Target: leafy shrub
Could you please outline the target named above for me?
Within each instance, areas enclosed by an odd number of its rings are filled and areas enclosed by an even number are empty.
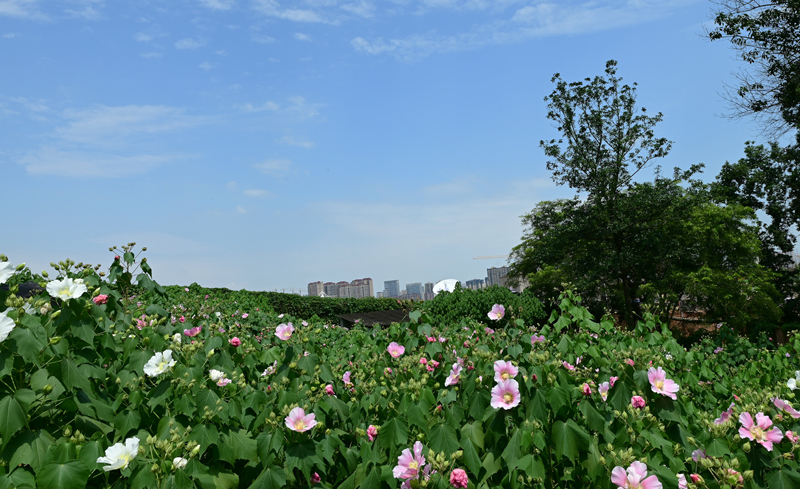
[[[488,288],[475,290],[462,288],[458,282],[455,289],[451,292],[441,292],[432,300],[420,303],[419,307],[433,318],[440,324],[447,324],[458,323],[463,319],[468,318],[486,324],[491,323],[487,315],[494,304],[500,304],[504,306],[509,319],[522,319],[526,325],[533,325],[545,319],[544,307],[537,298],[525,293],[518,295],[505,288],[496,285]]]

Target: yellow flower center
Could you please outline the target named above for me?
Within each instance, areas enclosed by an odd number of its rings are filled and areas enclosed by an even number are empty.
[[[410,469],[414,469],[414,470],[418,469],[419,465],[416,461],[411,461],[408,466]]]
[[[305,424],[303,420],[299,420],[295,422],[295,428],[299,431],[301,431],[305,429],[306,428]]]
[[[664,385],[664,381],[659,380],[655,382],[656,389],[663,390]]]
[[[168,364],[169,363],[164,360],[162,360],[158,365],[157,367],[159,371],[165,371],[167,368]]]
[[[513,400],[513,394],[511,393],[505,393],[503,397],[505,403],[510,404]]]
[[[504,380],[508,380],[509,378],[509,374],[508,372],[504,372],[501,374],[501,378]]]
[[[754,437],[757,441],[762,440],[766,438],[763,430],[757,426],[755,424],[754,426],[750,428],[750,432]]]
[[[125,464],[124,462],[123,468],[127,467],[131,459],[131,456],[128,454],[122,454],[119,459],[122,460],[124,460]]]
[[[70,294],[69,287],[65,287],[67,286],[63,287],[59,290],[59,295],[68,295]]]

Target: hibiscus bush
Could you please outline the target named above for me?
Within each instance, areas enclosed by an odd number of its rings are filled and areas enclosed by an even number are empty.
[[[551,316],[539,324],[511,317],[505,304],[489,304],[483,312],[488,326],[473,321],[443,322],[421,311],[411,312],[411,321],[384,329],[356,327],[350,330],[277,311],[254,310],[185,290],[178,305],[130,296],[133,284],[151,291],[147,297],[158,297],[161,290],[144,258],[124,246],[103,276],[94,267],[58,266],[54,279],[0,261],[0,281],[10,286],[0,318],[0,488],[236,488],[310,487],[333,488],[460,487],[482,489],[537,487],[675,488],[798,487],[799,413],[792,405],[800,377],[797,359],[800,337],[791,337],[788,345],[767,349],[735,337],[721,345],[709,338],[687,350],[676,342],[666,327],[650,316],[630,331],[618,331],[609,317],[596,321],[569,290],[563,293]],[[37,279],[46,291],[24,300],[12,294],[21,280]]]

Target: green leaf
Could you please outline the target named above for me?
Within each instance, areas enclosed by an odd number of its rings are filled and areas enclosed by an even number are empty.
[[[38,430],[34,432],[29,431],[15,436],[10,440],[4,451],[4,457],[7,453],[11,453],[9,464],[12,467],[22,464],[28,464],[37,474],[45,461],[48,450],[55,441],[51,435],[46,431],[42,430]]]
[[[535,478],[545,478],[545,471],[543,463],[540,457],[527,454],[520,458],[516,463],[516,467],[525,472],[528,477]]]
[[[443,452],[448,456],[458,450],[459,446],[455,430],[448,424],[438,424],[432,428],[426,438],[429,448],[438,453]]]
[[[378,441],[380,446],[389,450],[390,451],[399,446],[406,445],[408,440],[408,432],[407,425],[400,419],[396,418],[392,418],[382,425],[379,432]]]
[[[27,422],[26,410],[15,397],[6,395],[0,399],[0,435],[3,440],[9,440],[11,436],[22,428],[26,426]]]
[[[118,414],[114,418],[114,425],[116,428],[119,436],[124,438],[132,430],[138,430],[141,421],[141,417],[138,411],[128,410]]]
[[[285,473],[281,467],[271,466],[271,467],[264,469],[255,481],[250,485],[248,489],[282,489],[286,483]]]
[[[240,430],[237,432],[232,431],[227,434],[222,435],[223,442],[220,448],[220,452],[223,453],[230,451],[232,461],[237,459],[244,460],[257,460],[257,444],[255,439],[253,439],[248,435],[246,430]]]
[[[304,370],[309,373],[313,373],[315,368],[319,363],[319,357],[315,354],[311,354],[303,357],[297,362],[298,367]]]
[[[46,344],[34,335],[33,331],[27,328],[17,327],[9,335],[8,340],[13,340],[16,345],[13,349],[28,362],[39,366],[39,354]]]
[[[553,425],[551,433],[551,437],[555,444],[555,454],[561,458],[566,458],[577,462],[579,452],[587,450],[591,441],[591,437],[570,418],[566,423],[557,420]]]
[[[216,445],[219,440],[218,432],[216,426],[212,424],[206,425],[201,424],[193,427],[191,434],[189,435],[189,439],[197,442],[203,451],[211,445]]]
[[[481,461],[473,443],[469,438],[463,438],[461,444],[463,451],[463,460],[470,472],[477,475],[479,473],[481,466]]]
[[[800,474],[786,466],[785,465],[782,469],[771,474],[768,478],[768,487],[771,489],[796,489],[800,488]]]
[[[89,477],[91,473],[91,469],[81,460],[74,460],[64,463],[53,462],[46,465],[37,473],[36,480],[39,487],[66,489],[82,489],[86,487]]]
[[[520,456],[520,430],[516,429],[503,452],[501,456],[506,462],[509,467],[513,467],[516,463]]]
[[[380,482],[380,469],[377,467],[373,467],[369,474],[359,487],[365,489],[369,489],[378,488],[381,486]]]
[[[479,420],[472,423],[466,424],[460,429],[461,433],[462,441],[466,438],[468,438],[476,448],[483,450],[484,446],[484,434],[482,425]]]
[[[91,391],[91,386],[88,379],[80,372],[70,357],[64,357],[61,362],[62,378],[63,383],[68,390],[72,390],[75,388],[79,388],[88,392]]]

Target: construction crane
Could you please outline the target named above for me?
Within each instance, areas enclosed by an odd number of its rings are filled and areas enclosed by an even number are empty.
[[[490,256],[483,256],[473,257],[474,260],[481,259],[490,259],[507,258],[510,256],[508,255],[492,255]]]

